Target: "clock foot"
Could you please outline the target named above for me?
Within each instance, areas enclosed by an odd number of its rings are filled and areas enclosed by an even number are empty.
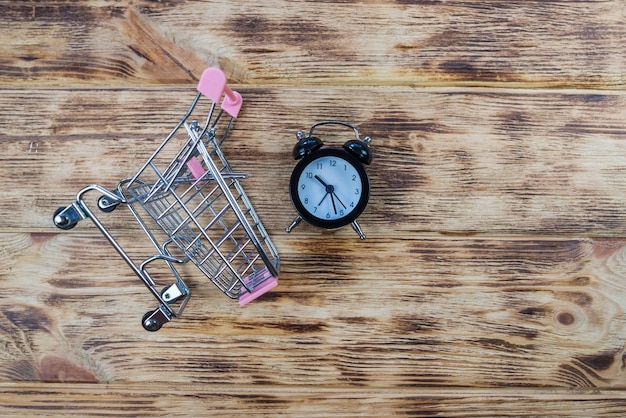
[[[286,233],[290,233],[292,229],[296,226],[302,221],[302,217],[299,216],[298,215],[286,229]]]
[[[362,240],[366,238],[366,236],[363,232],[359,225],[356,221],[353,221],[352,223],[352,227]]]

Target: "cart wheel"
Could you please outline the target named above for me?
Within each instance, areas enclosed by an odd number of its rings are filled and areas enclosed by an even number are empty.
[[[104,195],[102,195],[98,200],[98,208],[103,212],[108,213],[112,212],[116,208],[119,203],[113,203],[110,198]]]
[[[64,211],[67,208],[63,207],[59,207],[54,213],[53,217],[53,221],[56,227],[57,227],[64,230],[69,230],[76,226],[76,222],[71,222],[69,218],[66,216],[60,216],[60,213]]]
[[[147,331],[154,332],[159,330],[162,326],[163,325],[156,320],[154,319],[149,319],[149,317],[154,313],[151,311],[147,311],[144,315],[142,319],[142,324],[143,328]]]

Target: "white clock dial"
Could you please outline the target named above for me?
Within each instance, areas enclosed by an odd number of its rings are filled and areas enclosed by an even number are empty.
[[[363,192],[363,185],[357,169],[349,162],[337,156],[323,156],[308,163],[300,175],[297,183],[299,199],[305,210],[318,219],[332,221],[345,217],[356,208]]]
[[[338,228],[353,223],[366,207],[369,198],[370,188],[369,179],[362,163],[349,153],[342,149],[327,148],[315,151],[303,157],[295,167],[290,180],[290,191],[291,199],[300,218],[315,226],[330,229]]]

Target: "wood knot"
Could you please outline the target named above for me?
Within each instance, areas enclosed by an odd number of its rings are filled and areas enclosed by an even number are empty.
[[[56,355],[47,355],[42,358],[39,364],[39,376],[41,380],[48,382],[79,382],[96,383],[97,379],[94,373],[91,371],[73,363],[67,359]]]
[[[556,325],[560,328],[571,330],[575,329],[581,326],[585,321],[585,317],[584,313],[580,310],[573,306],[560,308],[555,310],[553,314],[553,319]]]
[[[567,326],[571,325],[575,322],[575,318],[573,314],[569,312],[561,312],[559,313],[558,313],[556,318],[559,323],[565,326]]]

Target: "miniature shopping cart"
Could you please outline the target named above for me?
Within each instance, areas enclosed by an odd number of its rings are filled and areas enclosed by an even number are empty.
[[[205,275],[225,294],[243,306],[276,286],[280,257],[239,182],[248,175],[233,172],[221,149],[221,145],[228,135],[242,104],[242,96],[228,88],[225,75],[218,69],[209,67],[202,75],[198,87],[198,93],[187,112],[133,177],[122,180],[113,191],[98,185],[90,185],[79,191],[75,202],[56,211],[53,217],[54,224],[61,229],[70,229],[83,219],[90,218],[158,301],[158,307],[143,316],[142,325],[147,331],[157,331],[164,323],[181,314],[190,296],[190,291],[181,276],[182,267],[190,262]],[[92,190],[101,195],[97,201],[98,210],[111,213],[120,203],[126,205],[157,252],[138,262],[134,261],[87,205],[84,195]],[[174,282],[160,289],[148,269],[156,262],[164,262],[175,278]],[[203,124],[192,118],[208,98],[208,114]]]

